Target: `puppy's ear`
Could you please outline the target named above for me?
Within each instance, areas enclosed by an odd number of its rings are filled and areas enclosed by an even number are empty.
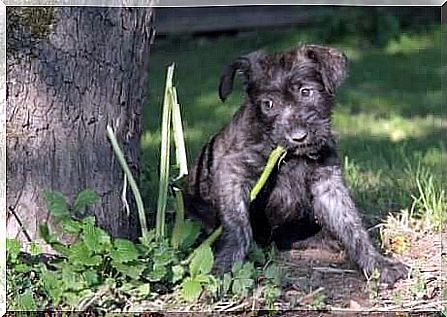
[[[219,97],[223,102],[229,96],[233,89],[233,84],[236,73],[241,74],[243,79],[244,87],[248,87],[247,86],[249,82],[255,80],[260,69],[259,61],[266,55],[263,51],[256,51],[249,54],[242,56],[238,58],[232,63],[224,67],[220,80],[219,89]]]
[[[343,53],[337,49],[323,46],[315,45],[305,45],[304,47],[305,53],[307,57],[315,62],[319,65],[319,70],[321,74],[323,82],[327,90],[330,94],[334,94],[335,90],[343,81],[346,76],[347,62],[347,58],[344,53]]]

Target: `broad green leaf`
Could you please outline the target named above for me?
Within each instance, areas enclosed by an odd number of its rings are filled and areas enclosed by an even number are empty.
[[[18,264],[15,264],[14,266],[14,270],[18,273],[25,273],[30,271],[31,269],[31,268],[28,264],[22,263]]]
[[[81,277],[79,273],[74,271],[72,267],[69,263],[63,263],[66,265],[63,265],[61,269],[62,275],[62,279],[67,289],[70,289],[75,291],[83,289],[86,286],[84,281],[79,277]]]
[[[99,278],[97,272],[94,270],[86,270],[86,271],[82,273],[82,275],[88,286],[89,287],[91,287],[97,285],[99,281]]]
[[[89,189],[85,189],[79,193],[78,194],[74,202],[73,207],[74,211],[81,213],[83,212],[85,208],[98,202],[99,201],[99,197],[98,196],[93,190]]]
[[[141,297],[145,297],[150,295],[151,290],[150,283],[145,283],[137,287],[137,291],[139,296]]]
[[[90,224],[95,225],[96,221],[94,216],[86,216],[88,217],[84,217],[81,221],[83,225],[88,224]]]
[[[44,196],[46,200],[48,208],[50,212],[55,218],[60,220],[64,218],[69,217],[69,213],[67,204],[64,196],[62,193],[54,191],[45,191]]]
[[[254,243],[253,243],[249,252],[249,253],[248,257],[250,261],[258,264],[263,265],[266,263],[266,259],[265,255],[263,251],[259,246]]]
[[[180,233],[180,244],[183,249],[187,249],[188,248],[195,243],[200,233],[200,225],[196,222],[188,220],[186,220],[181,224]]]
[[[238,261],[234,263],[232,267],[232,272],[233,274],[237,274],[237,272],[239,272],[242,268],[243,263],[240,261]]]
[[[99,255],[95,255],[88,258],[84,259],[82,263],[86,266],[92,267],[96,267],[102,264],[103,262],[103,258]]]
[[[277,265],[273,264],[270,264],[264,272],[265,277],[274,283],[274,284],[279,285],[281,282],[281,273],[280,269]]]
[[[133,281],[131,282],[127,282],[123,283],[119,290],[127,294],[135,297],[142,298],[146,297],[151,294],[150,293],[151,290],[150,283],[140,283]]]
[[[65,232],[71,234],[77,234],[80,232],[81,228],[81,223],[78,221],[73,220],[73,219],[68,218],[63,220],[62,220],[61,224]]]
[[[202,287],[200,283],[200,282],[190,278],[186,278],[182,284],[182,289],[181,294],[182,292],[182,297],[187,301],[191,302],[196,301],[199,297],[202,291]]]
[[[253,287],[254,283],[253,279],[237,278],[233,280],[232,289],[233,294],[239,295],[239,296],[243,297],[247,297],[250,289]]]
[[[7,239],[6,241],[7,259],[13,262],[15,262],[16,261],[19,254],[20,253],[21,245],[19,241],[15,239]]]
[[[167,268],[164,266],[156,265],[154,264],[151,271],[144,275],[152,282],[156,282],[160,281],[166,276],[167,272]]]
[[[86,246],[93,252],[98,249],[99,249],[99,234],[95,231],[95,226],[90,223],[85,223],[87,224],[83,224],[82,229],[83,227],[82,233],[82,237]]]
[[[26,289],[24,293],[18,296],[16,300],[16,306],[17,310],[24,311],[35,311],[37,310],[37,306],[35,301],[33,297],[32,291],[30,289]]]
[[[184,269],[183,266],[179,265],[174,265],[176,266],[172,266],[172,271],[173,275],[172,282],[175,283],[179,281],[183,278],[185,269],[184,271]]]
[[[195,280],[203,284],[205,284],[209,283],[211,279],[209,278],[213,275],[204,274],[200,274],[196,276],[195,275],[194,280]]]
[[[242,297],[247,297],[250,289],[252,289],[254,284],[253,276],[255,272],[254,266],[252,262],[247,262],[243,264],[240,262],[236,262],[233,266],[233,274],[232,293],[238,295]]]
[[[55,274],[45,269],[42,269],[40,276],[44,288],[50,297],[51,300],[53,304],[57,306],[61,298],[61,296],[64,290],[63,286],[63,282],[57,278]]]
[[[54,243],[53,245],[52,243],[52,248],[57,252],[62,255],[68,257],[70,254],[70,249],[66,246],[59,243]]]
[[[82,229],[82,236],[85,243],[88,248],[93,252],[99,253],[103,250],[105,246],[110,247],[110,238],[107,233],[103,230],[97,227],[93,224],[89,222],[83,224]]]
[[[196,251],[189,265],[190,274],[192,277],[196,276],[200,274],[210,274],[214,261],[214,257],[210,246],[206,245],[196,250]]]
[[[68,291],[64,292],[64,302],[65,302],[72,307],[76,307],[81,299],[81,296],[76,292],[71,292]]]
[[[127,294],[131,295],[133,290],[135,289],[135,284],[130,282],[124,282],[119,288],[119,290]]]
[[[138,280],[146,267],[145,265],[139,264],[131,264],[127,263],[125,264],[119,261],[112,261],[111,265],[119,272],[123,274],[124,275],[131,277],[130,278]]]
[[[243,264],[242,268],[238,271],[237,270],[236,276],[240,278],[245,278],[250,279],[254,275],[255,269],[253,263],[249,262],[247,262]]]
[[[31,241],[30,248],[30,253],[32,256],[36,256],[42,253],[42,251],[39,245],[34,241],[32,243]]]
[[[153,259],[155,265],[163,266],[167,265],[172,262],[175,258],[175,256],[172,250],[162,248],[160,249],[159,249],[154,252]]]
[[[122,239],[116,239],[114,242],[114,247],[110,255],[113,260],[119,262],[127,262],[135,260],[138,258],[139,254],[138,250],[132,242],[128,240]]]
[[[69,255],[68,255],[71,262],[79,263],[84,264],[85,261],[88,261],[92,254],[88,247],[86,245],[83,241],[78,241],[74,243],[74,244],[70,246],[69,251]]]

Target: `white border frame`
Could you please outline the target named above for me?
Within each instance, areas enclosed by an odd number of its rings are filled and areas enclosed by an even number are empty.
[[[441,19],[441,8],[446,2],[446,0],[334,0],[319,0],[309,4],[308,0],[284,0],[276,2],[273,0],[225,0],[225,4],[218,3],[218,1],[208,0],[156,0],[152,2],[151,0],[0,0],[0,58],[2,61],[0,68],[0,317],[6,313],[6,209],[6,123],[6,6],[20,6],[24,5],[31,6],[74,6],[135,7],[198,7],[213,6],[217,7],[224,6],[275,5],[310,5],[314,6],[327,5],[352,6],[437,6],[440,10],[440,14],[439,18]]]

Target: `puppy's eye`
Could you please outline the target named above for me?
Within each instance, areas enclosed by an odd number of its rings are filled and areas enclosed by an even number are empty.
[[[312,92],[312,90],[308,88],[301,88],[300,91],[301,96],[306,97],[307,97],[311,96]]]
[[[263,99],[261,102],[261,106],[266,109],[270,109],[273,108],[273,101],[269,99]]]

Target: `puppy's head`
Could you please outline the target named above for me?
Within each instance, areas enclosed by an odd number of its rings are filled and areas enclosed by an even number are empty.
[[[347,60],[344,54],[336,49],[317,45],[304,45],[288,52],[269,55],[262,51],[257,51],[238,58],[232,63],[224,68],[219,88],[219,96],[224,101],[232,91],[234,78],[237,72],[241,74],[248,100],[248,109],[255,114],[254,118],[261,122],[262,132],[268,134],[270,139],[273,143],[283,145],[290,151],[298,155],[304,155],[317,152],[331,137],[331,109],[334,102],[333,97],[336,89],[341,83],[345,77]]]

